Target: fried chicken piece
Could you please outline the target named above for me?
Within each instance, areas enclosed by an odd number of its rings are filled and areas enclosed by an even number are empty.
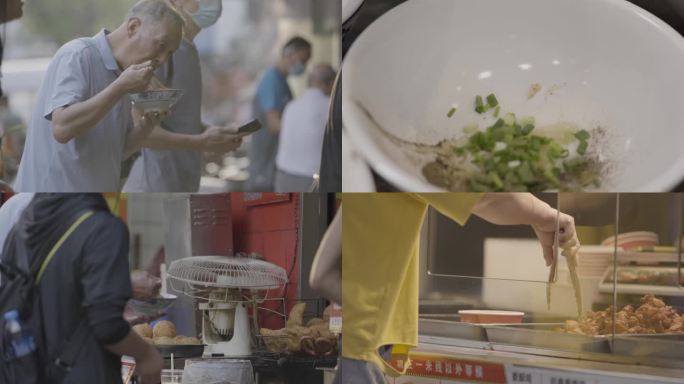
[[[645,334],[668,333],[684,333],[684,315],[680,315],[673,308],[651,294],[646,294],[640,301],[640,306],[636,309],[628,304],[615,314],[615,333],[620,334]],[[588,313],[577,321],[568,320],[561,331],[569,333],[593,336],[611,334],[613,330],[613,306],[609,306],[606,310]]]

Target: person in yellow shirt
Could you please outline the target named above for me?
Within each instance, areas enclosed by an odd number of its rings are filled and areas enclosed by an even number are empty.
[[[531,225],[540,241],[546,265],[550,265],[556,256],[554,246],[558,219],[559,230],[558,241],[562,248],[574,253],[579,246],[575,232],[574,218],[560,212],[530,194],[517,193],[472,194],[468,193],[375,193],[369,194],[347,193],[342,196],[343,215],[342,220],[342,294],[343,320],[341,357],[334,383],[341,384],[378,384],[386,382],[385,375],[396,377],[406,373],[395,370],[387,361],[390,355],[408,361],[409,350],[417,346],[419,278],[419,233],[426,211],[430,206],[464,226],[471,213],[497,225]]]

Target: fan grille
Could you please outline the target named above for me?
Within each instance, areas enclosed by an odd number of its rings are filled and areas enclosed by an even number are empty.
[[[221,256],[196,256],[181,259],[172,262],[167,273],[169,278],[177,280],[194,286],[224,288],[272,289],[280,287],[287,283],[287,275],[284,269],[274,264],[262,260]]]

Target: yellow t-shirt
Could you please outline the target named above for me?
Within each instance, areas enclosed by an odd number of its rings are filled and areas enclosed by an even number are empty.
[[[379,366],[384,373],[395,377],[404,373],[393,369],[378,353],[378,347],[393,345],[393,355],[399,355],[406,361],[409,349],[417,346],[419,278],[419,243],[420,229],[427,209],[430,205],[462,225],[466,222],[472,209],[481,198],[481,194],[465,193],[432,193],[424,194],[402,193],[344,193],[342,197],[343,215],[342,277],[343,337],[342,355],[347,358],[372,362]]]

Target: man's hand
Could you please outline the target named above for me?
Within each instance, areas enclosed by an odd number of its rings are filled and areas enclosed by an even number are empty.
[[[140,130],[140,137],[143,138],[148,136],[150,132],[164,120],[168,115],[169,111],[152,111],[144,112],[140,109],[134,106],[131,112],[134,124],[134,126]]]
[[[131,282],[133,290],[133,297],[137,299],[145,299],[157,297],[159,294],[159,290],[161,287],[161,280],[145,271],[136,270],[131,273]]]
[[[201,135],[201,139],[202,147],[204,152],[225,153],[233,151],[240,147],[242,143],[242,135],[236,133],[234,128],[226,127],[210,126]]]
[[[146,352],[141,359],[136,359],[136,372],[141,378],[143,384],[157,384],[160,382],[161,372],[164,362],[159,352],[151,343],[148,347]]]
[[[115,83],[120,90],[125,93],[133,93],[142,92],[148,89],[153,73],[155,69],[155,65],[153,61],[149,61],[139,64],[133,64],[124,70],[115,81]]]
[[[153,75],[150,80],[148,88],[148,90],[163,90],[170,89],[162,83],[157,77]]]
[[[555,252],[556,219],[555,215],[548,215],[549,218],[543,222],[532,226],[542,246],[544,258],[547,266],[551,265],[557,256]],[[559,213],[558,222],[559,235],[558,239],[558,243],[563,252],[563,256],[575,256],[580,245],[577,236],[573,217],[563,213]]]

